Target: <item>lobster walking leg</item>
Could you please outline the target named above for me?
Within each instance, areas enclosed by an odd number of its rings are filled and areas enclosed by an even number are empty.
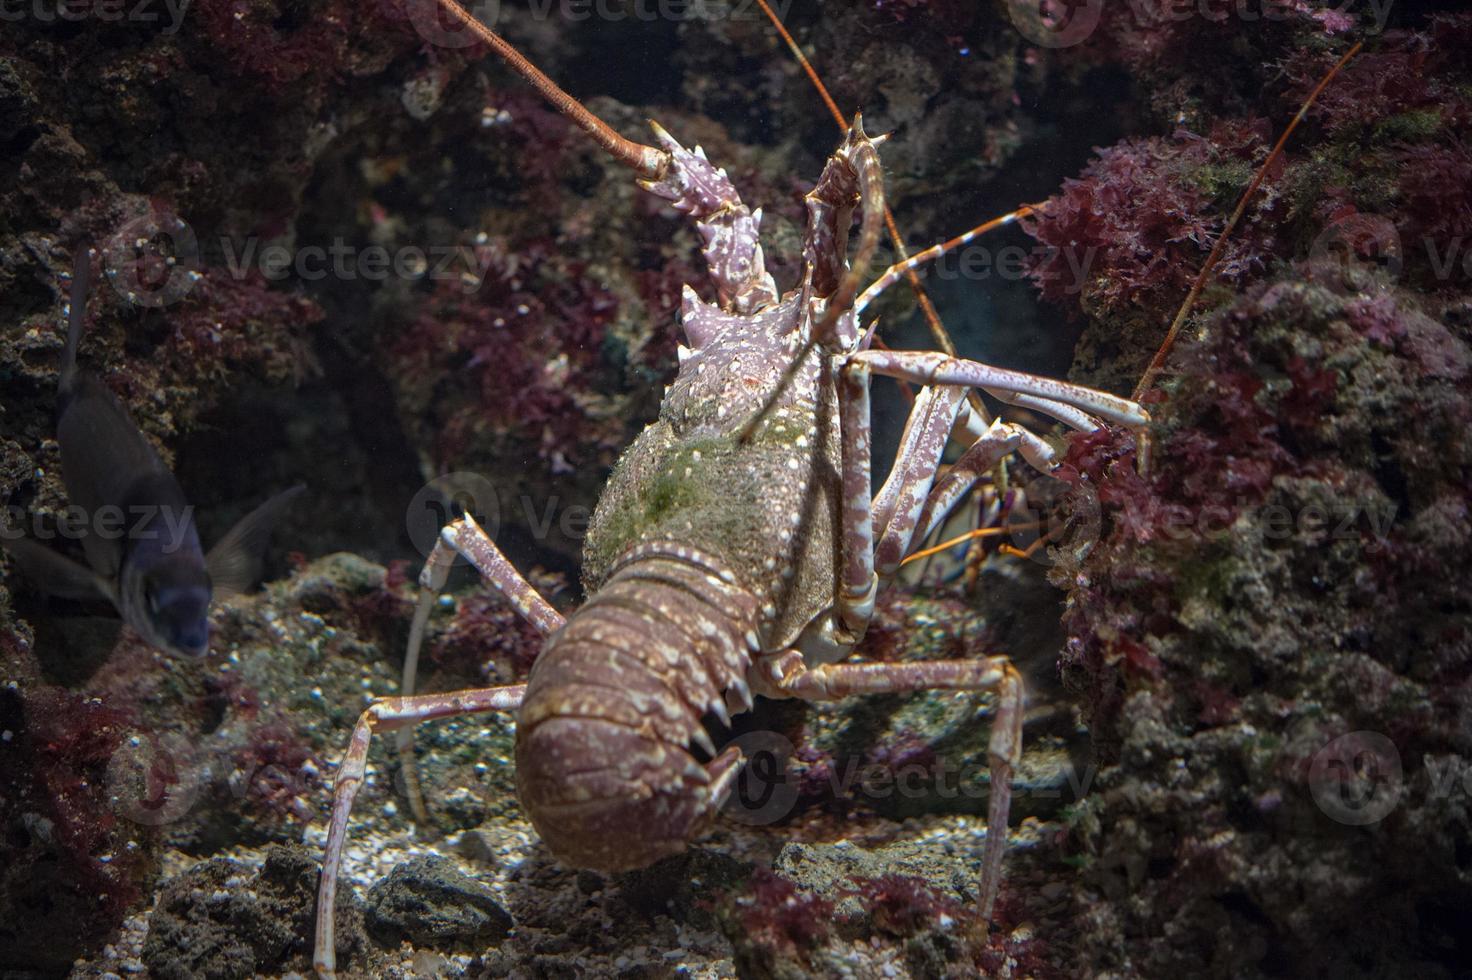
[[[799,653],[791,652],[767,659],[767,678],[760,670],[753,673],[764,682],[761,693],[819,701],[836,700],[853,695],[905,693],[928,690],[980,691],[995,690],[998,696],[997,709],[989,737],[988,756],[991,775],[986,845],[983,856],[979,908],[984,919],[990,918],[999,887],[1009,819],[1012,776],[1020,760],[1025,699],[1021,676],[1005,657],[914,663],[840,663],[808,668]]]
[[[361,714],[335,779],[333,808],[328,833],[318,897],[314,965],[320,977],[331,978],[335,970],[335,894],[347,824],[353,802],[365,776],[368,750],[373,732],[395,730],[418,722],[496,710],[511,710],[519,706],[525,693],[525,685],[504,686],[416,696],[382,698],[369,705]]]
[[[958,385],[1034,397],[1031,406],[1047,413],[1049,403],[1061,403],[1103,420],[1138,429],[1149,423],[1149,414],[1138,403],[1104,392],[1067,382],[995,367],[981,363],[922,351],[867,350],[850,355],[845,369],[853,370],[861,365],[866,371],[918,384]]]
[[[561,627],[565,620],[515,568],[473,518],[467,515],[454,521],[443,529],[421,577],[421,586],[437,592],[442,589],[456,553],[464,557],[504,596],[517,612],[544,636]]]
[[[457,555],[465,557],[508,601],[517,612],[545,636],[561,626],[565,620],[511,564],[468,513],[442,529],[419,577],[420,593],[411,624],[400,689],[401,697],[413,695],[417,681],[417,666],[428,617],[437,596],[443,589]],[[398,729],[397,748],[405,784],[405,793],[415,820],[422,826],[428,824],[428,815],[419,783],[413,748],[413,724]]]
[[[913,486],[917,477],[930,478],[934,473],[958,412],[960,399],[956,390],[939,387],[924,387],[916,396],[905,425],[890,474],[874,498],[871,507],[874,533],[881,536],[894,517],[903,489]]]
[[[881,580],[888,580],[898,568],[908,546],[912,531],[927,498],[965,393],[960,388],[926,388],[921,395],[934,395],[929,398],[918,397],[906,428],[918,430],[916,436],[902,446],[883,490],[892,492],[886,515],[875,515],[877,537],[874,548],[875,570]],[[931,409],[917,419],[922,405]]]
[[[915,520],[906,524],[892,525],[885,533],[899,539],[893,547],[902,555],[909,553],[913,544],[924,541],[946,518],[950,512],[983,476],[994,468],[1006,455],[1023,445],[1023,436],[1036,437],[1018,427],[997,419],[983,434],[950,468],[943,478],[936,481]],[[887,542],[882,539],[880,549],[887,549]],[[1028,454],[1030,461],[1035,458]]]
[[[1031,434],[1020,428],[995,419],[982,434],[934,485],[917,521],[912,542],[922,541],[928,537],[981,479],[1011,452],[1026,449],[1023,436]],[[1003,506],[999,498],[986,508],[993,518],[999,516]]]
[[[921,516],[936,522],[962,497],[947,487],[945,497],[930,493],[936,465],[960,406],[959,389],[924,389],[917,398],[908,430],[913,434],[895,465],[893,508],[876,550],[873,535],[875,521],[869,497],[871,456],[868,364],[851,358],[839,371],[842,508],[845,526],[837,601],[847,623],[869,617],[879,581],[897,569]],[[1010,808],[1012,773],[1020,757],[1024,696],[1021,678],[1005,659],[899,664],[829,664],[808,670],[798,652],[766,661],[777,693],[813,700],[826,700],[857,693],[889,693],[929,689],[999,690],[999,707],[989,740],[991,790],[981,884],[981,912],[989,920],[999,886]],[[967,473],[984,455],[1021,440],[1005,422],[992,439],[981,441],[963,457]],[[877,550],[893,554],[893,568],[876,567]],[[761,669],[752,673],[765,683]]]
[[[1048,469],[1052,450],[1024,429],[996,421],[963,456],[954,478],[934,488],[936,469],[968,386],[999,390],[1038,409],[1093,428],[1093,415],[1132,425],[1143,425],[1149,417],[1139,405],[1103,392],[935,354],[870,350],[853,352],[837,360],[843,527],[837,599],[846,624],[859,627],[871,612],[876,587],[895,573],[919,529],[936,525],[982,472],[1010,448],[1025,446],[1029,461]],[[999,886],[1011,797],[1010,780],[1020,755],[1024,695],[1021,678],[1004,658],[908,664],[828,664],[809,669],[796,651],[767,658],[756,675],[776,693],[818,701],[854,694],[934,689],[998,690],[1000,700],[988,747],[992,776],[987,843],[983,861],[981,909],[989,918]],[[926,386],[916,398],[893,473],[872,503],[868,493],[871,479],[870,380],[875,371]]]
[[[870,376],[867,364],[851,359],[837,371],[840,423],[842,507],[843,535],[837,604],[845,625],[861,635],[872,612],[874,594],[879,582],[892,577],[909,547],[915,527],[931,498],[930,492],[939,461],[961,406],[965,391],[953,386],[926,386],[917,394],[892,471],[877,495],[870,501],[871,467]],[[969,468],[997,442],[1008,437],[998,434],[966,461]],[[962,496],[956,492],[943,510],[932,505],[927,512],[939,521]]]
[[[1050,416],[1079,431],[1090,432],[1095,431],[1099,426],[1099,422],[1087,413],[1063,402],[1021,393],[992,388],[986,388],[987,393],[1006,403],[1029,409]]]
[[[1148,423],[1148,413],[1136,403],[1093,389],[928,352],[865,350],[846,355],[838,369],[841,436],[844,538],[838,602],[847,624],[858,627],[871,611],[874,589],[897,570],[923,517],[927,527],[943,519],[949,507],[938,506],[946,500],[953,506],[960,498],[951,486],[940,499],[930,493],[936,467],[959,409],[963,387],[980,387],[1027,399],[1030,406],[1092,425],[1094,416],[1137,427]],[[891,476],[872,503],[868,496],[871,463],[870,382],[874,372],[927,386],[916,399]],[[995,439],[1015,438],[1030,462],[1048,470],[1053,451],[1021,427],[1004,424]]]

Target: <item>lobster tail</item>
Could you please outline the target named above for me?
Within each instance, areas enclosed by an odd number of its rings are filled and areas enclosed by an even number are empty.
[[[710,774],[694,753],[710,743],[702,722],[708,711],[723,717],[725,692],[736,686],[744,693],[751,632],[758,602],[709,559],[685,548],[644,546],[629,553],[595,595],[552,636],[533,668],[518,719],[516,766],[519,795],[535,827],[555,857],[573,866],[612,871],[642,867],[682,850],[723,801],[713,798]]]

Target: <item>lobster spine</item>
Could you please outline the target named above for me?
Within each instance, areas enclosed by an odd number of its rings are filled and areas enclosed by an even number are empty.
[[[711,745],[702,720],[708,712],[724,719],[726,693],[749,700],[745,679],[758,617],[758,600],[709,557],[684,547],[654,544],[635,548],[619,563],[597,593],[552,636],[533,667],[518,718],[516,766],[519,795],[535,828],[556,857],[574,866],[609,871],[641,867],[682,850],[721,805],[712,795],[711,774],[694,753]]]

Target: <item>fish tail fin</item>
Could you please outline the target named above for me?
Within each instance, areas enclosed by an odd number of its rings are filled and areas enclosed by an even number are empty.
[[[89,244],[84,243],[79,246],[75,255],[68,314],[67,336],[63,354],[58,388],[59,406],[63,406],[75,388],[77,376],[76,357],[85,322],[86,306],[90,285],[92,251]]]
[[[223,597],[243,593],[251,587],[259,573],[262,559],[272,527],[289,504],[306,489],[305,485],[298,484],[273,496],[237,522],[204,558],[212,582],[214,595]]]

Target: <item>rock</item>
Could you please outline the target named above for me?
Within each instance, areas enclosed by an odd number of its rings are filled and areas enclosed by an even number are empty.
[[[708,930],[715,925],[709,899],[727,891],[750,872],[749,865],[719,851],[697,847],[665,859],[649,867],[619,875],[617,879],[622,899],[634,908],[647,915],[667,914],[677,922]]]
[[[835,845],[788,843],[777,856],[773,871],[833,906],[834,921],[841,933],[857,936],[868,935],[875,927],[873,883],[905,879],[921,882],[936,903],[959,908],[974,906],[980,864],[948,855],[931,846],[901,843],[871,850],[840,843]]]
[[[1116,450],[1077,446],[1079,512],[1100,506],[1100,537],[1088,553],[1055,568],[1056,580],[1071,589],[1061,676],[1081,698],[1100,764],[1093,791],[1070,815],[1090,905],[1090,962],[1130,975],[1465,975],[1467,947],[1455,937],[1472,891],[1465,831],[1472,809],[1466,796],[1436,790],[1449,765],[1468,762],[1471,587],[1462,568],[1469,544],[1472,405],[1467,396],[1472,350],[1465,338],[1423,314],[1423,297],[1350,266],[1362,287],[1349,291],[1302,266],[1238,295],[1199,338],[1182,345],[1166,399],[1153,407],[1157,464],[1146,481]]]
[[[499,943],[512,929],[515,922],[491,889],[457,869],[449,859],[435,855],[425,855],[397,865],[389,876],[373,886],[369,893],[366,925],[373,938],[382,944],[393,945],[408,939],[416,945],[444,948],[472,941],[481,945]]]
[[[724,907],[718,923],[732,943],[739,976],[779,978],[840,973],[842,950],[849,944],[898,944],[913,976],[951,976],[952,967],[974,962],[986,946],[986,926],[974,912],[976,870],[974,862],[959,861],[932,846],[897,844],[868,851],[845,843],[830,845],[789,844],[778,854],[771,871],[759,870],[744,890]]]
[[[969,902],[976,900],[976,885],[979,879],[979,860],[966,861],[945,853],[934,845],[901,842],[870,850],[842,842],[835,844],[814,844],[790,843],[784,846],[774,861],[773,870],[800,887],[811,890],[824,899],[836,900],[859,879],[875,879],[892,875],[922,878],[937,892],[954,901]]]
[[[477,829],[471,829],[463,832],[458,839],[456,849],[464,857],[475,862],[485,864],[494,864],[499,859],[495,841],[482,831]]]
[[[226,980],[307,968],[314,927],[318,865],[303,846],[273,846],[268,849],[263,866],[253,875],[245,864],[225,857],[202,862],[164,883],[143,948],[142,960],[156,980]],[[339,895],[337,947],[340,963],[361,946],[361,913],[346,895]]]

